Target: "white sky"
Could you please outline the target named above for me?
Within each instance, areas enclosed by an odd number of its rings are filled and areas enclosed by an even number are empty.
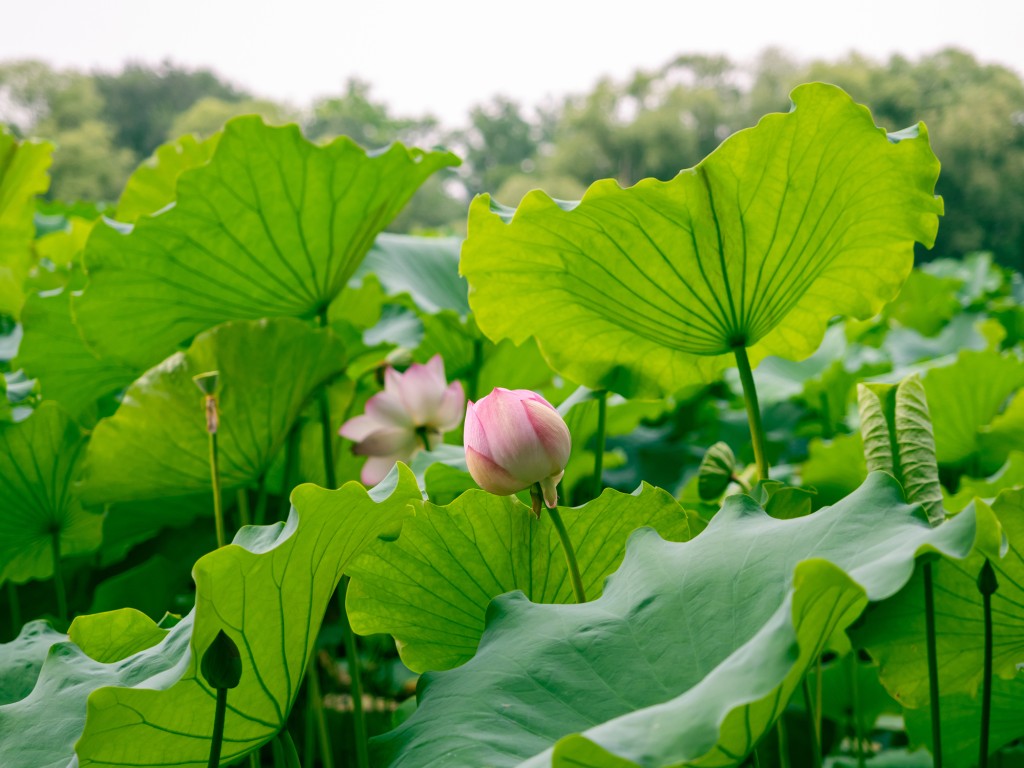
[[[395,115],[417,116],[430,112],[452,127],[463,124],[470,107],[499,92],[533,105],[552,95],[587,91],[602,74],[622,79],[638,68],[656,68],[681,52],[725,53],[741,64],[769,45],[779,46],[798,58],[836,58],[853,49],[879,59],[897,51],[913,58],[951,44],[965,48],[987,63],[1002,63],[1024,74],[1024,3],[1019,0],[704,0],[519,0],[503,3],[460,0],[158,0],[0,0],[0,59],[41,58],[59,66],[116,69],[127,59],[211,67],[228,79],[261,95],[303,107],[318,95],[337,94],[351,75],[371,82],[374,96],[390,104]]]

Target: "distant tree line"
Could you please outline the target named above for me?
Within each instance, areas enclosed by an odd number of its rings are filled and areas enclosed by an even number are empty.
[[[812,80],[833,82],[870,107],[878,124],[894,131],[924,120],[943,166],[938,189],[947,205],[938,243],[928,258],[988,249],[1003,263],[1024,270],[1024,80],[1009,68],[981,63],[964,50],[946,49],[914,61],[898,55],[882,63],[853,53],[840,60],[802,62],[769,48],[751,65],[740,65],[723,56],[681,55],[654,71],[638,71],[625,81],[602,79],[587,93],[572,95],[538,108],[527,108],[499,94],[472,109],[465,126],[442,126],[436,118],[398,116],[372,96],[370,83],[349,79],[339,94],[319,99],[305,110],[259,98],[204,69],[194,70],[167,63],[156,66],[133,63],[114,73],[58,70],[36,60],[0,64],[0,120],[21,134],[42,136],[57,143],[51,196],[60,200],[115,201],[130,171],[159,145],[186,133],[210,135],[236,114],[260,113],[270,122],[299,121],[307,136],[319,142],[344,133],[368,148],[397,140],[423,146],[444,144],[465,158],[462,168],[429,181],[394,225],[400,231],[461,229],[468,199],[483,191],[512,206],[528,191],[538,187],[561,199],[578,199],[593,180],[611,177],[626,186],[646,177],[668,179],[699,161],[731,133],[754,124],[764,113],[788,110],[788,94],[795,85]]]

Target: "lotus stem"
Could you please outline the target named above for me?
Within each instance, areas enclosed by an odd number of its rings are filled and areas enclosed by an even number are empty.
[[[788,734],[784,720],[784,711],[779,717],[776,723],[778,743],[780,768],[790,768],[789,750],[788,743]]]
[[[22,624],[22,620],[19,595],[16,587],[12,581],[8,580],[6,583],[6,590],[8,599],[12,629],[15,639],[18,635]]]
[[[208,768],[219,768],[224,733],[228,688],[217,688],[213,733],[211,738]]]
[[[814,767],[821,768],[822,764],[821,741],[818,726],[818,720],[811,693],[809,678],[805,675],[802,682],[802,686],[806,712],[809,722],[809,728],[812,744]]]
[[[361,676],[361,666],[356,638],[348,618],[345,604],[348,586],[350,580],[348,575],[344,575],[339,588],[339,602],[341,610],[341,618],[346,657],[351,680],[351,693],[353,704],[353,722],[356,740],[356,752],[358,768],[369,768],[368,735],[363,702],[363,688]]]
[[[307,666],[307,684],[309,707],[314,723],[319,742],[319,749],[323,768],[333,768],[333,750],[323,705],[323,698],[319,678],[319,672],[316,666],[314,657]]]
[[[848,657],[848,666],[852,708],[853,729],[856,744],[855,749],[858,768],[865,768],[864,741],[864,732],[859,693],[856,651],[852,650]]]
[[[993,660],[993,642],[992,595],[998,590],[998,583],[994,569],[987,557],[977,581],[979,591],[982,595],[984,618],[984,655],[981,727],[979,742],[979,768],[988,768],[990,730],[992,690]]]
[[[598,393],[598,416],[594,463],[594,488],[593,497],[597,498],[603,490],[603,463],[606,441],[607,405],[608,393],[605,389]]]
[[[286,727],[279,731],[277,736],[271,744],[274,768],[301,768],[295,745]]]
[[[236,493],[236,501],[238,509],[239,519],[240,526],[246,526],[251,525],[251,518],[249,506],[248,490],[245,488],[239,488]]]
[[[933,750],[934,768],[942,768],[941,724],[935,621],[932,563],[929,559],[923,566],[927,650]]]
[[[56,596],[57,612],[57,618],[62,622],[68,622],[68,614],[67,597],[61,562],[60,529],[54,528],[51,532],[51,542],[53,562],[53,579]]]
[[[574,548],[563,521],[556,507],[548,508],[549,514],[557,533],[565,556],[574,595],[577,603],[582,603],[586,602],[585,592]],[[540,484],[536,483],[530,488],[534,509],[543,508],[543,497]]]
[[[767,459],[765,436],[751,367],[745,346],[739,345],[734,347],[734,353],[741,381],[751,435],[752,443],[760,481],[769,479],[769,465]]]

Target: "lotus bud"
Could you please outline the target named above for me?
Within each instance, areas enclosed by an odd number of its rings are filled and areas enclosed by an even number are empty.
[[[571,451],[571,438],[567,425],[554,407],[538,394],[528,390],[511,390],[497,388],[476,403],[469,402],[467,406],[464,436],[467,465],[472,477],[481,488],[497,495],[508,495],[530,488],[536,483],[540,485],[544,503],[550,508],[555,508],[557,501],[556,487],[563,475]]]

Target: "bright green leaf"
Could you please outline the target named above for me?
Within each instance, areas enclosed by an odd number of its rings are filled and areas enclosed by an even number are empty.
[[[890,136],[875,126],[869,112],[833,85],[809,84],[794,89],[792,112],[765,116],[756,127],[734,134],[702,162],[667,183],[649,178],[625,190],[611,179],[595,183],[579,203],[560,203],[539,192],[529,193],[514,212],[479,196],[472,204],[460,268],[470,281],[470,302],[481,328],[492,338],[520,342],[533,334],[556,371],[585,385],[629,395],[661,395],[713,377],[730,362],[736,345],[751,347],[755,360],[770,354],[802,359],[820,344],[828,320],[837,314],[868,318],[896,295],[913,264],[913,242],[933,243],[942,202],[932,195],[939,168],[922,125]]]
[[[103,516],[85,511],[74,484],[79,473],[80,459],[86,440],[80,429],[56,403],[44,402],[28,419],[17,423],[0,424],[0,498],[3,502],[0,518],[0,583],[9,579],[18,582],[46,578],[53,574],[53,538],[58,535],[61,558],[95,551],[100,545]]]
[[[176,354],[139,378],[127,391],[117,413],[97,424],[88,451],[84,473],[84,496],[93,503],[181,496],[210,488],[209,451],[203,397],[191,379],[196,373],[220,370],[218,446],[222,487],[228,489],[255,483],[271,463],[304,405],[318,386],[345,369],[345,348],[329,330],[317,330],[289,317],[271,320],[227,323],[199,336],[187,352]]]
[[[344,136],[322,147],[306,141],[295,126],[268,128],[257,116],[230,120],[210,162],[179,175],[176,204],[158,215],[140,218],[133,228],[98,226],[87,244],[85,261],[90,281],[84,293],[73,301],[74,315],[88,342],[101,354],[141,367],[153,365],[193,335],[224,321],[279,316],[309,316],[325,308],[340,293],[379,233],[388,224],[423,181],[435,171],[458,162],[451,153],[414,151],[397,144],[378,154],[368,154]]]
[[[53,145],[45,142],[17,140],[5,126],[0,125],[0,313],[17,318],[24,300],[23,285],[32,263],[31,243],[35,235],[34,218],[36,196],[47,191],[50,179],[47,172],[52,160]]]
[[[494,597],[513,590],[523,590],[529,599],[543,603],[570,603],[574,601],[564,555],[549,516],[534,520],[529,509],[513,497],[499,497],[480,491],[469,491],[445,508],[426,503],[422,512],[407,520],[397,541],[376,543],[353,567],[347,602],[352,627],[361,634],[388,632],[396,637],[404,663],[415,671],[452,668],[472,658],[483,631],[487,605]],[[686,512],[666,492],[644,485],[638,494],[628,495],[609,490],[583,507],[562,509],[563,519],[577,554],[586,595],[591,598],[599,597],[605,579],[620,564],[628,535],[641,526],[651,526],[673,541],[689,539],[690,533]]]
[[[117,206],[115,217],[121,222],[134,223],[142,216],[156,213],[175,201],[178,177],[185,171],[206,164],[212,156],[222,135],[217,133],[204,140],[199,140],[191,135],[182,136],[157,148],[152,156],[140,165],[128,179]]]

